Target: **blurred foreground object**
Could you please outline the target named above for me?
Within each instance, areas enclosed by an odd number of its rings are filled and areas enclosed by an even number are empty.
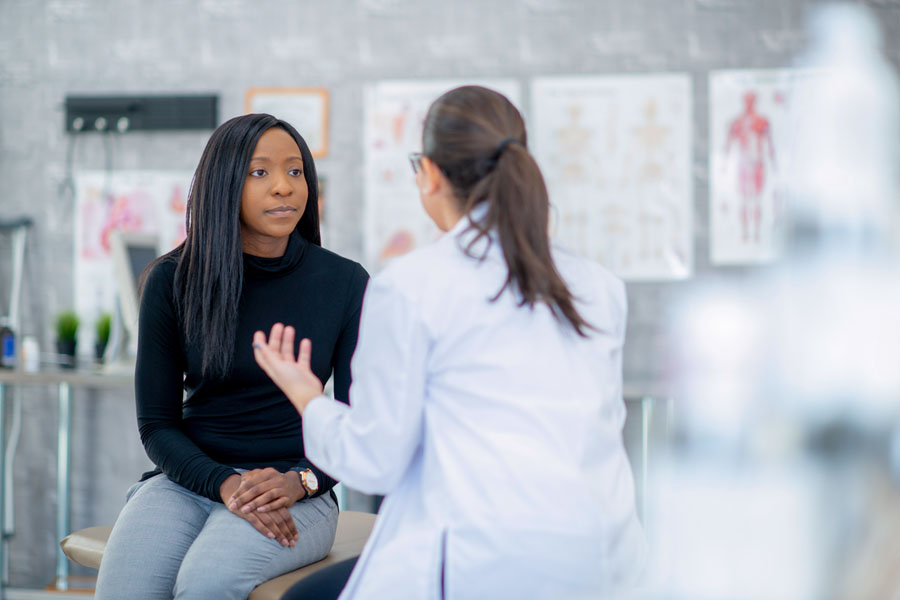
[[[670,456],[655,474],[647,525],[653,553],[645,595],[652,598],[850,598],[857,599],[895,597],[900,591],[900,554],[886,541],[900,537],[900,270],[896,240],[900,161],[900,87],[895,74],[880,53],[880,31],[870,13],[861,5],[823,5],[810,18],[811,47],[797,65],[817,70],[813,82],[794,95],[792,126],[794,131],[787,169],[791,178],[785,260],[776,267],[738,279],[722,277],[701,287],[683,306],[672,333],[680,346],[673,360],[681,399]]]

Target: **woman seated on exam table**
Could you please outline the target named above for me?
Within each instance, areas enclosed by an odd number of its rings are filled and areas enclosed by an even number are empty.
[[[481,87],[462,87],[446,93],[431,106],[425,121],[422,153],[411,156],[423,207],[446,235],[435,243],[395,260],[369,283],[363,304],[358,345],[352,363],[350,407],[322,395],[322,384],[309,367],[320,349],[303,339],[295,361],[297,330],[278,324],[253,336],[256,360],[302,414],[306,455],[313,463],[357,490],[386,496],[370,539],[357,562],[339,563],[300,582],[287,597],[312,598],[356,598],[599,598],[630,582],[644,558],[644,537],[636,516],[632,475],[621,436],[625,413],[621,389],[621,364],[626,312],[624,285],[598,264],[551,246],[548,235],[548,195],[540,172],[526,145],[526,133],[520,113],[503,95]],[[241,504],[255,492],[237,496]]]
[[[100,568],[96,596],[100,600],[196,598],[221,600],[246,598],[257,584],[325,557],[333,544],[339,509],[331,489],[335,483],[304,456],[299,415],[272,381],[258,368],[248,342],[254,331],[288,319],[318,345],[312,368],[323,380],[334,372],[336,397],[346,400],[350,379],[350,359],[356,344],[361,303],[368,277],[362,266],[320,248],[315,165],[304,139],[287,123],[265,114],[251,114],[228,120],[212,134],[197,168],[189,194],[186,241],[149,268],[141,299],[135,387],[140,435],[147,453],[157,468],[129,490],[127,501],[114,526]],[[228,500],[241,484],[259,489],[256,505],[268,507],[264,512],[243,512]]]

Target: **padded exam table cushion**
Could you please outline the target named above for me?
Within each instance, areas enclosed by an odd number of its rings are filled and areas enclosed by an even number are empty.
[[[247,600],[277,600],[295,583],[314,572],[330,565],[359,555],[374,525],[375,515],[353,511],[341,511],[339,517],[334,543],[329,553],[324,559],[267,581],[256,587],[249,596]],[[60,543],[64,553],[76,563],[93,568],[99,568],[105,548],[112,526],[98,526],[83,529],[72,533],[64,538]]]

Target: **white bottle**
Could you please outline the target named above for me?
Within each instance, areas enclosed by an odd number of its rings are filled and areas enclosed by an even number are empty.
[[[22,339],[21,350],[21,364],[26,372],[37,372],[40,367],[40,350],[37,338],[33,336],[26,336]]]

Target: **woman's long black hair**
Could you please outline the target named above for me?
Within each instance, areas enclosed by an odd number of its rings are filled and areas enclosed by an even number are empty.
[[[565,321],[581,336],[586,337],[588,329],[595,329],[577,311],[572,293],[558,272],[552,258],[548,231],[549,203],[547,188],[537,164],[528,150],[524,121],[515,106],[502,94],[479,86],[464,86],[445,93],[432,104],[426,116],[423,134],[423,154],[437,165],[452,185],[462,214],[468,215],[476,205],[487,205],[487,212],[481,221],[471,223],[469,229],[477,232],[464,250],[471,255],[474,247],[492,231],[496,231],[508,271],[504,284],[492,300],[497,300],[508,287],[519,295],[521,305],[532,307],[539,302],[546,303],[558,318]]]
[[[263,133],[274,127],[282,128],[294,139],[300,150],[308,193],[306,208],[296,228],[300,235],[312,244],[321,245],[318,211],[317,177],[313,157],[304,139],[291,125],[268,114],[249,114],[230,119],[218,127],[210,137],[194,174],[187,202],[186,221],[186,238],[183,243],[159,260],[175,259],[177,263],[174,279],[174,301],[187,343],[201,348],[203,376],[223,377],[229,372],[234,351],[236,322],[243,281],[243,253],[240,218],[242,192],[253,150]]]

